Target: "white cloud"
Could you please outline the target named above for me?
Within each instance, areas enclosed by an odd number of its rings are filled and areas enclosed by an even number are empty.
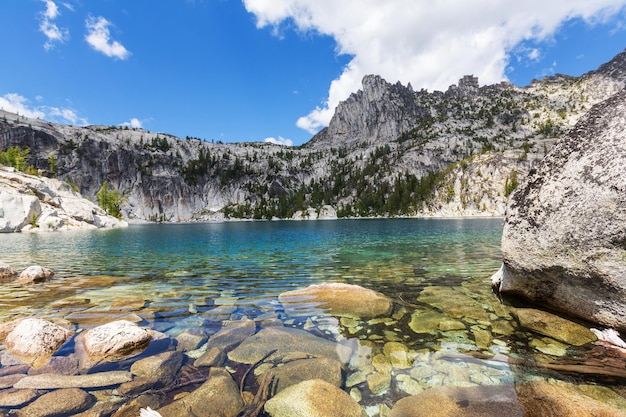
[[[63,108],[43,105],[39,106],[32,106],[28,104],[28,99],[16,93],[8,93],[0,98],[0,109],[30,118],[37,118],[62,123],[69,123],[75,125],[88,125],[87,119],[80,117],[74,110],[67,108]],[[37,102],[44,99],[37,95]]]
[[[269,137],[264,140],[264,142],[269,143],[286,146],[293,146],[293,143],[291,139],[287,139],[282,137],[283,136],[279,136],[278,139],[277,139],[273,137]]]
[[[103,17],[95,17],[89,16],[86,21],[87,34],[84,38],[92,48],[97,51],[102,53],[107,56],[123,60],[129,57],[130,53],[120,42],[111,40],[111,36],[109,28],[111,24],[108,20]]]
[[[27,104],[28,100],[24,97],[18,94],[14,93],[8,93],[1,97],[0,98],[0,109],[13,113],[14,113],[31,118],[43,118],[46,114],[40,110],[36,108],[30,108]]]
[[[132,128],[137,128],[139,129],[143,127],[142,124],[142,123],[139,119],[135,118],[131,118],[131,120],[127,122],[122,123],[121,126],[125,126]]]
[[[54,1],[50,0],[42,0],[46,5],[46,10],[41,13],[41,21],[38,29],[46,36],[47,40],[44,45],[45,50],[52,49],[56,43],[61,43],[66,42],[69,38],[69,31],[64,28],[59,28],[54,21],[60,14],[58,7]]]
[[[542,41],[550,38],[568,19],[581,18],[590,24],[604,22],[617,13],[624,11],[626,0],[551,0],[502,1],[484,0],[449,1],[409,0],[279,0],[243,0],[247,10],[256,16],[258,28],[271,26],[275,33],[280,33],[281,24],[294,25],[299,31],[331,36],[335,39],[337,53],[351,55],[352,59],[338,79],[330,84],[327,101],[297,121],[298,126],[312,132],[328,124],[337,104],[359,89],[362,78],[367,74],[377,74],[391,82],[411,83],[414,87],[444,90],[465,74],[475,74],[484,85],[506,80],[505,72],[517,44],[525,40]],[[540,50],[526,55],[526,59],[536,59]]]

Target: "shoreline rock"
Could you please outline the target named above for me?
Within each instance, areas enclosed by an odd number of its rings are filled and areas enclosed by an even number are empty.
[[[493,278],[493,285],[500,294],[517,297],[597,323],[624,331],[626,327],[626,244],[626,188],[626,145],[623,134],[626,129],[626,89],[596,106],[565,136],[559,140],[553,149],[529,175],[523,184],[515,190],[511,197],[504,225],[502,241],[503,266]]]

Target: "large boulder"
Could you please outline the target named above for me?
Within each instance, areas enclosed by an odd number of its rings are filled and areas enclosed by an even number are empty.
[[[124,320],[118,320],[94,328],[89,330],[83,334],[81,334],[77,343],[85,352],[88,360],[95,363],[102,361],[115,361],[138,353],[144,350],[148,345],[152,338],[152,334],[148,329],[142,328],[131,322]]]
[[[54,276],[54,272],[48,268],[38,265],[34,265],[27,268],[21,272],[17,280],[18,283],[23,284],[29,284],[38,283],[46,281],[50,279]]]
[[[36,196],[5,192],[0,192],[0,232],[13,232],[21,230],[21,228],[28,224],[38,217],[41,212],[41,207],[39,199]]]
[[[14,270],[9,264],[2,262],[0,262],[0,281],[11,280],[17,277],[18,275],[17,271]]]
[[[611,98],[595,106],[567,135],[563,137],[511,196],[504,225],[502,241],[503,266],[493,278],[494,287],[503,294],[515,296],[601,324],[626,330],[626,143],[624,135],[626,128],[626,89]]]
[[[392,302],[390,298],[379,292],[355,285],[340,283],[324,283],[315,285],[299,290],[290,291],[280,294],[279,299],[289,313],[297,314],[300,310],[312,307],[318,307],[333,315],[367,319],[389,314],[392,308]]]
[[[71,334],[70,331],[53,323],[37,318],[27,318],[18,322],[14,329],[6,336],[5,343],[9,351],[14,355],[26,363],[36,368],[43,366],[47,361],[65,342]]]

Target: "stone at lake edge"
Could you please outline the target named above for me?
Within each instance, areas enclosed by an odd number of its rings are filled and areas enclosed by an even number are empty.
[[[87,392],[77,388],[64,389],[53,391],[43,395],[32,403],[17,412],[17,417],[37,417],[60,416],[70,416],[85,410],[91,406],[95,402],[95,398]]]
[[[265,411],[272,417],[285,417],[304,416],[327,417],[367,417],[367,415],[361,407],[349,394],[329,383],[321,380],[308,380],[292,386],[282,391],[265,403]]]
[[[626,197],[624,185],[626,181],[626,142],[623,135],[626,130],[626,90],[622,90],[607,100],[596,105],[555,146],[511,196],[504,225],[502,240],[503,267],[494,278],[494,286],[503,294],[523,297],[541,305],[611,327],[626,331],[626,227]]]
[[[124,320],[118,320],[94,328],[81,335],[84,346],[89,359],[95,362],[102,360],[116,360],[132,354],[137,353],[147,347],[152,337],[151,332],[147,329],[142,328],[131,322]]]
[[[520,308],[512,310],[512,314],[517,317],[522,327],[574,346],[580,346],[597,340],[597,336],[587,328],[578,324],[550,313],[538,310],[527,308]]]
[[[14,270],[9,264],[2,262],[0,262],[0,281],[10,280],[16,278],[18,275],[17,271]]]
[[[304,289],[291,291],[280,294],[279,299],[286,310],[291,309],[297,309],[299,303],[320,303],[319,307],[333,315],[367,319],[382,316],[389,314],[392,308],[392,300],[382,293],[355,285],[339,283],[325,283],[321,284],[312,285]]]
[[[17,280],[18,283],[23,284],[27,284],[38,283],[46,281],[50,279],[54,276],[54,272],[48,268],[43,267],[38,265],[34,265],[27,268],[21,272]]]
[[[26,318],[19,321],[13,330],[6,336],[5,343],[9,351],[14,355],[28,364],[36,368],[43,366],[48,359],[64,344],[71,334],[70,331],[55,324],[38,318]]]

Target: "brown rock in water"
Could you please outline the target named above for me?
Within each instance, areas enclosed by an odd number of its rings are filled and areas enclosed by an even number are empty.
[[[523,406],[518,403],[514,388],[510,384],[505,386],[459,387],[450,387],[434,388],[412,396],[401,399],[393,407],[388,417],[516,417],[526,417]],[[547,413],[544,417],[551,415]]]
[[[246,318],[241,320],[225,322],[224,327],[210,337],[207,343],[207,349],[210,350],[215,347],[225,351],[231,350],[234,346],[238,345],[256,332],[256,323],[252,320]]]
[[[262,330],[245,340],[236,348],[228,353],[228,358],[233,361],[245,364],[254,364],[261,360],[269,355],[269,358],[282,357],[291,353],[301,353],[313,356],[321,356],[337,360],[341,360],[345,353],[349,353],[350,348],[329,340],[323,339],[303,330],[283,327],[271,327]]]
[[[588,395],[575,385],[560,381],[553,380],[547,381],[541,380],[516,385],[516,389],[519,402],[524,406],[525,412],[524,417],[566,416],[587,417],[626,417],[626,400],[616,395],[616,404],[613,405],[609,403],[612,398],[607,401],[601,401]]]
[[[623,135],[626,130],[626,90],[622,90],[610,98],[594,106],[555,146],[511,195],[503,230],[502,243],[503,266],[492,278],[493,286],[503,294],[527,299],[537,304],[610,327],[626,331],[626,203],[626,142]]]
[[[581,346],[597,340],[597,337],[588,328],[553,314],[539,310],[527,308],[520,308],[512,311],[512,314],[518,318],[521,326],[532,331],[575,346]]]
[[[244,405],[243,401],[239,393],[239,389],[229,373],[224,368],[212,368],[205,383],[188,395],[176,401],[157,410],[163,417],[172,416],[191,416],[214,417],[235,417]]]
[[[43,395],[33,402],[17,412],[17,417],[38,417],[61,416],[70,416],[83,411],[90,407],[95,402],[95,398],[85,391],[75,388],[70,389],[64,389],[53,391]]]
[[[264,410],[272,417],[366,417],[367,415],[358,403],[347,393],[333,385],[323,380],[308,380],[292,386],[282,391],[265,403]]]
[[[21,360],[35,368],[43,366],[48,360],[65,342],[71,334],[69,330],[47,321],[35,318],[27,318],[19,321],[11,332],[6,336],[5,343],[9,351]]]
[[[322,357],[320,358],[302,359],[289,362],[275,368],[268,370],[274,377],[276,382],[275,391],[277,393],[291,386],[307,380],[318,379],[323,380],[337,387],[341,387],[342,383],[342,366],[340,362],[332,359]],[[260,381],[264,377],[265,372],[256,378]]]
[[[338,316],[367,319],[387,315],[391,312],[392,302],[390,298],[381,293],[355,285],[339,283],[327,283],[316,285],[312,285],[304,289],[285,292],[278,297],[285,309],[297,311],[302,305],[307,306],[313,303],[330,314]]]
[[[179,351],[168,351],[139,360],[133,363],[130,370],[133,375],[144,377],[155,382],[159,382],[165,384],[173,380],[175,376],[181,368],[183,360],[183,353]]]

